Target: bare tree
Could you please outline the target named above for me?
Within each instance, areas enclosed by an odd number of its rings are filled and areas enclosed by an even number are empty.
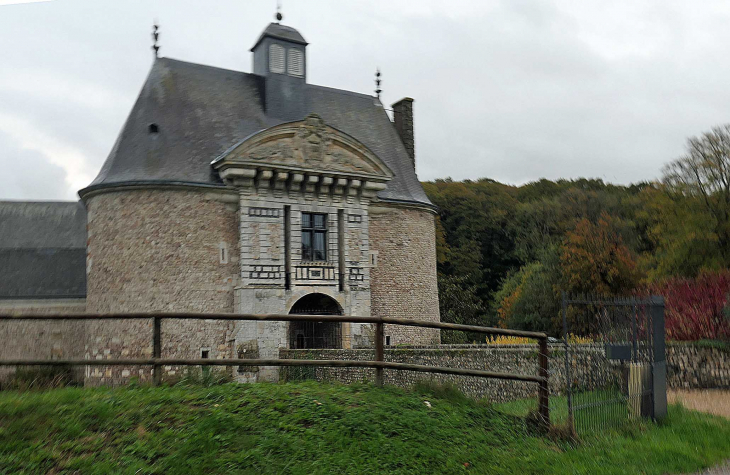
[[[730,256],[730,123],[714,128],[698,137],[688,138],[686,154],[666,165],[663,170],[663,182],[668,192],[672,194],[699,198],[715,221],[714,225],[720,249],[726,262]]]

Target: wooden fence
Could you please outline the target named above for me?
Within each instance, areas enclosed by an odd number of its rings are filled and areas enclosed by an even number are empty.
[[[57,359],[51,360],[17,359],[0,360],[0,366],[34,365],[39,366],[153,366],[153,381],[156,386],[161,383],[162,367],[166,365],[189,366],[307,366],[375,368],[376,385],[383,386],[383,369],[402,370],[518,381],[538,384],[538,416],[544,426],[550,425],[548,374],[548,354],[547,335],[543,333],[497,328],[386,317],[361,317],[334,315],[263,315],[216,313],[135,313],[91,314],[78,314],[47,315],[39,314],[0,314],[0,321],[44,320],[49,321],[80,320],[130,320],[153,319],[153,357],[146,359],[105,359],[101,360],[79,359]],[[375,361],[339,360],[259,359],[161,359],[162,340],[161,323],[162,319],[195,320],[345,322],[364,324],[375,324]],[[384,324],[438,329],[530,338],[538,340],[539,375],[532,375],[388,362],[384,361]]]

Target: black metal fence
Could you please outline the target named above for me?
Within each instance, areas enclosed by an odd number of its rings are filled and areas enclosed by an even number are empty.
[[[662,419],[666,413],[666,366],[664,332],[664,301],[662,297],[632,298],[608,298],[582,297],[570,298],[563,294],[562,312],[564,332],[566,387],[568,421],[577,433],[620,425],[643,418]]]

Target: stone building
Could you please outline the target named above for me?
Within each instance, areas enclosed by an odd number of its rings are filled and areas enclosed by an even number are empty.
[[[85,292],[67,290],[71,311],[84,307],[89,312],[127,312],[154,311],[372,315],[439,320],[435,252],[434,209],[416,177],[412,98],[393,103],[393,121],[377,97],[307,83],[307,43],[297,30],[274,22],[267,27],[252,47],[253,73],[244,73],[165,58],[156,59],[131,113],[96,179],[79,193],[83,206],[72,203],[7,203],[0,205],[0,220],[12,209],[44,208],[55,217],[74,209],[73,222],[61,219],[58,226],[74,226],[73,259],[56,264],[80,279],[82,235],[85,239]],[[370,325],[322,323],[186,321],[165,320],[162,329],[163,357],[227,358],[236,356],[277,358],[279,348],[355,348],[371,346],[374,332]],[[89,323],[69,331],[81,332],[84,357],[97,359],[151,355],[151,321]],[[386,344],[438,344],[439,331],[402,327],[386,327]],[[37,309],[33,294],[12,296],[13,273],[0,270],[0,309]],[[87,383],[109,383],[136,375],[149,377],[149,368],[94,367],[86,371]],[[51,223],[37,223],[48,236],[30,244],[37,254],[55,246]],[[278,378],[275,367],[239,374],[241,380]],[[8,255],[22,256],[25,244],[17,237],[8,248]],[[70,354],[79,348],[73,345],[56,352]],[[27,217],[21,227],[35,226]]]

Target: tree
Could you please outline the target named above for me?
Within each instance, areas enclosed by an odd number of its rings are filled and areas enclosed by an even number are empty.
[[[476,292],[476,287],[469,283],[468,277],[448,276],[440,275],[438,281],[441,321],[451,323],[474,325],[485,325],[484,317],[485,313],[482,303]],[[467,343],[481,338],[480,334],[473,335],[462,332],[452,331],[442,331],[441,337],[443,343]]]
[[[642,232],[649,242],[639,262],[642,269],[648,276],[648,280],[653,282],[676,276],[690,278],[695,277],[703,271],[724,269],[723,261],[714,229],[714,220],[698,197],[677,195],[673,197],[665,191],[665,185],[659,184],[654,187],[647,188],[640,194],[641,211],[636,214],[635,226],[643,228]]]
[[[631,292],[637,285],[639,278],[634,257],[612,225],[614,221],[607,214],[603,214],[596,224],[585,218],[578,221],[573,231],[567,233],[561,255],[564,289],[570,293],[578,293],[608,295],[619,295]]]
[[[666,165],[663,171],[663,181],[668,192],[677,197],[697,197],[713,219],[713,229],[717,239],[719,250],[726,265],[730,260],[730,124],[714,128],[698,137],[688,138],[686,154]]]
[[[501,289],[494,295],[493,312],[497,317],[498,323],[502,327],[546,332],[556,335],[560,335],[562,326],[560,318],[560,293],[559,288],[561,276],[559,262],[559,248],[554,245],[542,252],[541,260],[527,264],[505,279]]]

